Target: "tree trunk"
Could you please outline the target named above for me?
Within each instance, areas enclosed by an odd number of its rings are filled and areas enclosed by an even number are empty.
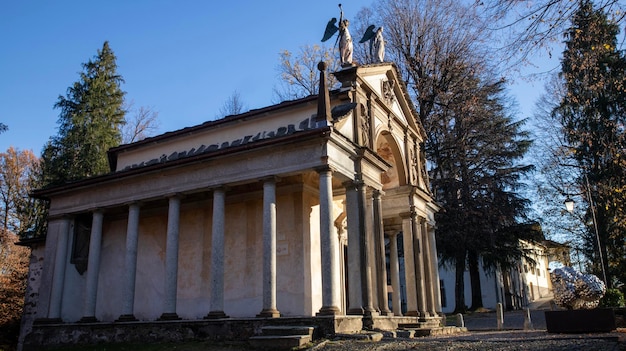
[[[455,308],[454,313],[464,313],[468,310],[466,308],[465,297],[464,284],[465,262],[465,250],[462,250],[462,253],[457,253],[455,268],[456,268],[455,287]]]
[[[478,309],[483,307],[482,294],[481,288],[479,267],[478,256],[475,251],[470,250],[468,253],[468,261],[470,280],[471,288],[472,304],[470,310],[474,311]]]

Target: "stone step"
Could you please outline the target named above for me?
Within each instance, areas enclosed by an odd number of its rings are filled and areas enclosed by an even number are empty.
[[[429,324],[428,322],[419,322],[415,323],[399,323],[398,325],[398,329],[416,329],[427,328]]]
[[[362,331],[358,333],[345,334],[341,333],[335,334],[335,338],[341,339],[354,340],[377,342],[381,341],[385,335],[381,332]]]
[[[463,327],[446,327],[424,328],[411,328],[410,326],[406,326],[396,332],[397,337],[406,338],[415,338],[419,337],[432,336],[449,335],[467,332],[467,328]]]
[[[311,342],[312,337],[308,335],[288,335],[284,336],[270,335],[264,335],[260,336],[254,336],[249,338],[248,341],[251,346],[258,349],[269,350],[287,350],[298,347],[301,347]]]
[[[261,328],[263,336],[284,336],[297,335],[308,336],[312,338],[315,327],[309,326],[265,326]]]

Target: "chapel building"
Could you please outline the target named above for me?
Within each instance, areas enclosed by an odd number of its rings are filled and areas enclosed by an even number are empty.
[[[259,109],[167,133],[111,149],[108,154],[111,170],[108,174],[38,191],[34,195],[50,200],[48,232],[44,242],[33,244],[33,254],[41,256],[43,264],[31,266],[31,276],[40,277],[31,287],[34,324],[24,328],[31,345],[44,341],[55,328],[90,325],[122,327],[144,322],[197,321],[204,323],[252,318],[269,321],[293,318],[351,320],[349,324],[334,323],[336,330],[369,328],[394,329],[401,320],[439,326],[441,311],[434,214],[439,210],[429,188],[424,149],[425,133],[394,63],[378,63],[344,68],[332,74],[342,83],[340,88],[330,91],[325,87],[325,66],[320,63],[320,94]]]

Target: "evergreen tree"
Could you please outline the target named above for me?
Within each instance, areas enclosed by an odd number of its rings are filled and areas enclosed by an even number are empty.
[[[575,165],[581,172],[578,181],[579,187],[588,205],[587,217],[588,231],[585,237],[589,250],[588,255],[594,263],[595,273],[602,277],[600,262],[603,261],[608,287],[612,287],[614,278],[626,283],[626,154],[626,135],[624,130],[626,121],[626,59],[624,52],[617,50],[619,27],[610,21],[602,10],[594,9],[591,1],[579,1],[579,8],[573,17],[571,27],[566,34],[566,48],[563,54],[561,69],[566,92],[559,105],[552,113],[561,120],[565,137],[570,146]],[[597,239],[594,221],[597,226]],[[598,251],[603,255],[598,257]]]
[[[107,41],[93,59],[82,65],[84,70],[80,74],[80,79],[68,89],[66,96],[60,96],[54,107],[60,110],[58,135],[51,138],[45,147],[42,155],[43,165],[43,185],[52,185],[80,179],[105,173],[109,171],[107,156],[107,150],[122,143],[120,128],[124,123],[124,113],[123,105],[124,93],[119,86],[124,81],[117,71],[116,58]]]
[[[467,265],[470,275],[472,298],[470,309],[474,310],[483,307],[479,271],[481,264],[485,269],[506,268],[525,254],[519,239],[533,240],[537,238],[537,230],[526,217],[529,201],[520,195],[521,179],[526,173],[532,170],[531,166],[517,164],[530,146],[527,133],[522,130],[523,123],[512,119],[506,112],[503,91],[504,81],[484,82],[476,77],[466,76],[463,86],[464,93],[452,94],[452,99],[446,103],[447,108],[431,115],[426,124],[428,139],[426,151],[433,166],[431,170],[432,184],[438,202],[443,204],[445,210],[436,215],[438,226],[437,246],[442,260],[456,266],[455,312],[465,312],[464,283],[463,275]]]

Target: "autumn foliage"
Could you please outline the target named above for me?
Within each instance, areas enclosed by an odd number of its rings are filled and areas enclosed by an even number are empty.
[[[29,257],[29,249],[24,247],[13,244],[18,241],[18,237],[11,232],[0,229],[0,350],[11,350],[17,343],[23,306],[25,289],[27,280]]]

